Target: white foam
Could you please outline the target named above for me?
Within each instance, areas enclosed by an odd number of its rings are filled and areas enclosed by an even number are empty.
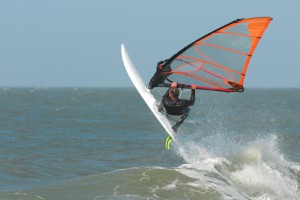
[[[247,158],[247,162],[254,163],[260,163],[262,158],[262,156],[260,150],[252,147],[251,147],[247,149],[242,152],[241,156],[245,158]]]
[[[229,173],[230,178],[233,180],[237,187],[241,188],[241,189],[249,194],[260,194],[260,199],[295,199],[300,196],[300,193],[298,188],[297,177],[290,171],[289,162],[285,160],[283,155],[279,152],[276,146],[277,137],[273,135],[270,138],[260,139],[252,143],[250,147],[241,153],[241,155],[243,158],[240,169]]]
[[[189,141],[185,143],[185,145],[178,143],[178,150],[181,157],[188,163],[194,163],[202,162],[206,160],[212,160],[212,159],[218,162],[216,159],[218,158],[213,158],[213,156],[204,148],[198,144],[192,141]]]
[[[163,187],[162,188],[162,189],[167,190],[171,190],[176,188],[176,184],[178,183],[178,179],[176,177],[176,180],[175,180],[171,183]]]
[[[292,178],[287,176],[281,172],[276,169],[274,169],[265,163],[261,163],[263,164],[249,165],[244,166],[241,170],[234,172],[230,174],[231,179],[238,185],[236,186],[243,188],[244,191],[251,194],[256,194],[258,193],[264,195],[265,193],[272,194],[278,199],[288,199],[293,196],[296,197],[297,193],[299,194],[297,187],[297,181]]]
[[[185,145],[179,145],[178,150],[180,155],[187,163],[177,168],[177,171],[190,177],[198,180],[188,184],[194,187],[211,187],[218,191],[223,195],[228,197],[232,196],[238,199],[247,199],[249,194],[251,199],[258,199],[262,200],[273,199],[299,199],[300,193],[297,181],[297,173],[299,173],[300,167],[295,163],[288,162],[280,152],[277,147],[277,137],[273,134],[271,136],[247,143],[246,146],[228,146],[228,148],[237,148],[234,154],[228,155],[224,153],[224,155],[215,155],[213,150],[209,150],[192,141],[185,142]],[[213,138],[214,141],[218,141],[218,138]]]

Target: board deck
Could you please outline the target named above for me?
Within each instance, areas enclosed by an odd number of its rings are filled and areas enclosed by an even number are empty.
[[[154,115],[161,124],[166,131],[173,139],[175,142],[175,132],[174,132],[170,123],[166,116],[162,113],[159,112],[156,105],[160,103],[155,99],[155,98],[151,92],[145,85],[144,81],[143,81],[135,67],[130,58],[124,45],[123,43],[121,46],[121,50],[123,62],[126,70],[130,78],[137,90],[148,106]]]

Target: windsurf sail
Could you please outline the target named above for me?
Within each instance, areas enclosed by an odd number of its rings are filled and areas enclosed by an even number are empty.
[[[162,73],[163,77],[157,87],[168,87],[173,80],[178,83],[179,87],[190,88],[192,84],[195,84],[197,89],[230,92],[240,92],[244,90],[243,84],[247,69],[248,66],[256,47],[269,24],[272,18],[268,17],[258,17],[252,18],[238,19],[227,24],[196,40],[178,52],[169,59],[161,63]]]

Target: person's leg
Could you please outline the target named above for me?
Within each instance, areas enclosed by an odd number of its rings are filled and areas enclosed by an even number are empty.
[[[176,123],[172,128],[176,133],[178,129],[178,128],[188,116],[189,112],[190,112],[190,108],[187,108],[184,114],[182,115],[181,120]]]
[[[157,103],[157,108],[159,112],[163,112],[164,111],[164,107],[163,103],[159,103],[158,105]]]

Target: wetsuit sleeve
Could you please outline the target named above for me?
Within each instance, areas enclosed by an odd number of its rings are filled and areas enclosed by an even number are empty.
[[[186,107],[187,106],[192,106],[194,104],[195,100],[195,90],[192,89],[191,91],[191,95],[190,100],[185,100]]]

